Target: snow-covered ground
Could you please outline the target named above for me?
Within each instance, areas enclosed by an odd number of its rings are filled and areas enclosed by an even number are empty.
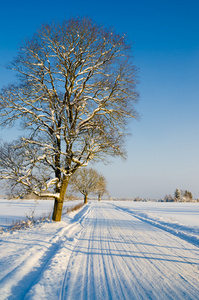
[[[52,215],[53,208],[54,202],[53,200],[36,200],[38,201],[30,200],[14,200],[0,199],[0,230],[3,229],[3,230],[7,229],[14,223],[22,220],[26,220],[27,218],[32,216],[36,219],[42,217],[47,217]],[[83,202],[84,201],[77,200],[73,201],[69,201],[64,203],[64,211],[67,207],[71,207]]]
[[[139,203],[122,201],[105,202],[91,201],[79,211],[64,215],[62,221],[57,223],[49,222],[39,223],[30,228],[12,232],[4,232],[0,237],[0,299],[53,299],[104,299],[198,299],[199,291],[199,203]],[[0,202],[0,216],[16,216],[16,203],[14,213],[10,204],[9,211],[5,213],[7,201]],[[48,213],[52,208],[42,202],[36,205],[35,213],[39,215],[39,211]],[[24,206],[30,201],[20,202]]]
[[[196,226],[199,227],[199,203],[181,202],[182,203],[170,202],[142,202],[120,201],[115,201],[116,204],[118,204],[123,207],[129,208],[134,211],[139,212],[146,213],[148,216],[164,220],[168,220],[166,221],[173,223],[175,222],[192,227]]]
[[[119,201],[114,202],[116,206],[125,211],[128,212],[141,220],[149,223],[172,233],[197,245],[199,245],[199,203],[179,203],[151,202],[141,202]]]

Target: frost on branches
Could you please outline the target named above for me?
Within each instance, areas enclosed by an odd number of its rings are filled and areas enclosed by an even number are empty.
[[[54,197],[55,201],[53,216],[53,221],[60,221],[64,197],[71,175],[79,168],[87,165],[90,160],[97,159],[104,159],[107,155],[125,157],[124,144],[124,138],[126,134],[128,119],[137,117],[133,106],[138,97],[135,87],[136,83],[136,69],[132,61],[131,47],[127,43],[125,37],[117,34],[113,31],[97,25],[92,20],[85,18],[79,18],[66,21],[60,24],[54,24],[42,26],[31,39],[27,40],[21,47],[18,55],[11,64],[11,68],[17,72],[19,83],[10,85],[2,90],[0,96],[0,103],[1,126],[12,126],[17,122],[26,131],[21,139],[10,144],[1,144],[0,156],[1,179],[8,179],[12,191],[20,194],[32,192],[39,196]]]

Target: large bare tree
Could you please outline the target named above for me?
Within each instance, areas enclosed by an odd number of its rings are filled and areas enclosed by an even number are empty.
[[[51,197],[55,198],[53,217],[54,222],[61,220],[64,197],[71,175],[79,168],[87,165],[90,160],[97,159],[104,159],[107,155],[125,157],[124,138],[127,133],[128,119],[137,117],[133,106],[138,97],[136,90],[136,68],[133,64],[131,47],[126,41],[126,37],[115,33],[114,30],[107,29],[94,23],[90,18],[73,18],[64,22],[42,26],[31,39],[26,40],[22,45],[17,56],[9,66],[17,72],[18,78],[18,83],[7,86],[0,92],[0,104],[1,126],[11,126],[18,123],[24,129],[22,138],[11,145],[1,146],[2,156],[6,154],[5,148],[10,148],[9,157],[9,164],[5,165],[5,160],[0,156],[1,179],[9,179],[15,187],[20,186],[19,191],[32,192],[39,196]],[[19,156],[20,163],[16,166],[12,154]]]

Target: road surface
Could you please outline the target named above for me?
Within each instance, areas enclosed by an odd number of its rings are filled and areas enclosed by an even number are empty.
[[[59,223],[61,224],[49,223],[38,229],[33,229],[2,238],[0,246],[3,254],[0,254],[1,268],[3,272],[0,276],[0,299],[65,299],[69,300],[120,299],[199,299],[199,248],[176,236],[139,219],[132,213],[126,211],[111,202],[102,202],[90,202],[75,218],[70,224]]]

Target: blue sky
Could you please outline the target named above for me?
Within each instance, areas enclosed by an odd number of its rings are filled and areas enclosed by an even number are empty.
[[[198,120],[199,104],[199,4],[198,0],[183,1],[173,0],[155,0],[91,1],[46,0],[14,1],[1,1],[0,20],[0,88],[10,82],[15,80],[13,73],[5,69],[4,65],[10,61],[16,55],[18,47],[23,39],[32,35],[41,24],[79,15],[92,17],[98,23],[114,27],[117,32],[126,34],[128,38],[133,44],[134,60],[139,70],[140,83],[138,87],[140,94],[140,101],[136,107],[141,116],[140,120],[131,123],[131,129],[132,135],[127,142],[128,159],[124,162],[115,158],[110,165],[96,165],[97,169],[107,178],[110,195],[121,197],[143,197],[158,198],[163,197],[167,194],[173,194],[176,188],[191,190],[195,198],[199,198],[199,124]],[[11,140],[17,136],[17,129],[0,131],[0,138]]]

